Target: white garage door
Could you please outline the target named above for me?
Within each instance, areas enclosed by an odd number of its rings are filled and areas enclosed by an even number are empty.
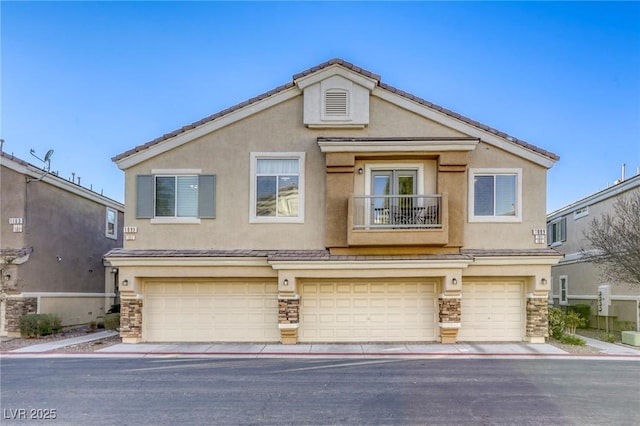
[[[464,281],[462,288],[461,313],[461,326],[458,336],[458,341],[522,341],[524,327],[523,323],[525,315],[523,289],[523,282],[470,282]]]
[[[303,342],[358,342],[381,341],[432,341],[436,339],[435,315],[436,309],[435,283],[420,281],[366,281],[328,281],[300,282],[299,289],[301,298],[299,340]]]
[[[167,280],[168,281],[146,281],[145,286],[145,293],[143,301],[143,340],[151,342],[279,342],[277,287],[277,282],[237,280],[180,282]]]

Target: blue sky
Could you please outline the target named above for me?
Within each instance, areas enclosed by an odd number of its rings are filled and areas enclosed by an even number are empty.
[[[81,184],[123,202],[123,172],[110,160],[112,156],[290,81],[292,75],[337,56],[380,75],[384,82],[560,155],[562,159],[549,171],[547,211],[551,211],[606,187],[620,177],[622,163],[627,163],[627,177],[635,173],[640,164],[640,3],[518,2],[406,2],[274,2],[0,2],[1,34],[1,108],[0,135],[5,141],[4,150],[38,165],[29,152],[33,148],[40,157],[53,148],[52,168],[64,177],[81,176]]]

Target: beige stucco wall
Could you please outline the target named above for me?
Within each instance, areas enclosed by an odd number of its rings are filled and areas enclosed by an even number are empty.
[[[517,223],[495,222],[478,223],[466,221],[464,234],[465,248],[498,249],[521,249],[542,248],[546,245],[536,244],[533,235],[532,229],[546,229],[546,169],[527,160],[485,143],[481,143],[469,155],[468,168],[513,168],[522,169],[522,221]]]
[[[371,124],[363,130],[341,130],[335,129],[311,130],[302,125],[302,97],[299,96],[136,165],[126,170],[125,189],[127,210],[124,225],[138,227],[134,240],[125,241],[125,248],[168,248],[177,249],[196,248],[229,249],[249,248],[256,249],[323,249],[325,245],[325,158],[316,142],[319,136],[387,137],[410,136],[461,136],[458,132],[408,112],[374,97],[371,102]],[[152,224],[150,219],[135,219],[135,180],[137,174],[151,174],[152,169],[172,169],[200,169],[203,174],[217,174],[216,219],[202,219],[200,224]],[[249,223],[250,152],[306,152],[305,179],[305,220],[303,224],[261,224]],[[426,162],[428,170],[433,169],[433,155]],[[435,184],[431,178],[425,185],[429,189]]]

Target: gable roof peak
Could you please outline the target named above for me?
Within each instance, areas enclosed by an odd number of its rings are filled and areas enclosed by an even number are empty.
[[[340,58],[334,58],[329,60],[318,65],[301,72],[293,75],[293,80],[295,81],[312,74],[327,68],[334,65],[339,65],[347,69],[379,82],[381,78],[379,75],[371,72],[355,65]]]
[[[154,155],[149,149],[154,148],[166,141],[179,137],[184,138],[179,143],[183,143],[194,137],[196,129],[206,130],[205,126],[228,119],[229,123],[240,118],[240,113],[236,118],[230,117],[235,113],[244,111],[248,106],[254,106],[259,102],[267,101],[271,105],[285,98],[288,99],[296,94],[291,89],[298,91],[311,84],[328,77],[321,72],[335,66],[341,67],[350,72],[353,80],[373,92],[392,94],[397,99],[404,99],[421,107],[474,129],[482,134],[498,138],[508,145],[531,152],[536,156],[542,156],[541,160],[545,167],[550,167],[555,161],[559,160],[559,156],[529,143],[421,98],[382,82],[379,75],[336,57],[306,70],[293,75],[292,81],[278,87],[241,103],[216,113],[162,136],[112,157],[112,161],[116,162],[123,169]],[[174,145],[168,145],[164,149],[171,149]],[[192,136],[187,135],[191,132]]]

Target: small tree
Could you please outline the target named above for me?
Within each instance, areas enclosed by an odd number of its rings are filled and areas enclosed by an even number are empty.
[[[570,334],[576,334],[576,329],[585,325],[585,321],[576,311],[572,311],[565,315],[565,324],[566,328]]]
[[[560,308],[550,307],[548,311],[549,325],[549,331],[552,337],[558,340],[560,340],[564,334],[565,326],[565,315]]]
[[[615,203],[613,213],[605,213],[600,218],[596,218],[591,221],[584,235],[590,245],[590,250],[583,252],[585,259],[601,266],[604,278],[610,282],[628,283],[634,286],[640,286],[640,191],[633,192],[633,194],[619,197]]]

